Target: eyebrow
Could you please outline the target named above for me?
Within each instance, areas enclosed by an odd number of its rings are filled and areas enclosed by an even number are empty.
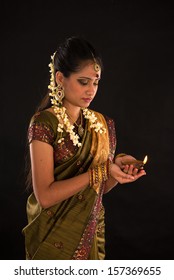
[[[86,77],[82,77],[84,76],[77,78],[79,79],[85,79],[92,80],[92,78]],[[100,80],[102,78],[100,77],[95,77],[95,79]]]

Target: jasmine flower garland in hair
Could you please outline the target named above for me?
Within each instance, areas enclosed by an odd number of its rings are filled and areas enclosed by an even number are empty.
[[[58,100],[56,95],[57,91],[57,87],[55,83],[54,63],[54,59],[55,53],[51,56],[51,61],[49,65],[50,69],[51,76],[50,79],[50,84],[48,87],[51,91],[49,94],[51,98],[51,101],[52,107],[57,117],[58,121],[58,126],[57,130],[62,136],[63,130],[63,129],[69,134],[74,146],[78,146],[79,148],[82,144],[79,140],[79,135],[74,132],[74,127],[70,122],[66,113],[66,108],[62,106],[61,105]],[[86,108],[82,108],[82,111],[85,119],[88,119],[90,123],[90,128],[92,128],[98,133],[106,133],[106,128],[104,128],[102,123],[98,122],[94,112],[93,112]],[[62,143],[65,139],[61,136],[58,141],[58,143]]]
[[[51,99],[51,103],[54,105],[58,105],[56,101],[57,101],[56,99],[56,95],[57,87],[55,82],[55,78],[54,75],[55,77],[54,64],[54,59],[56,52],[54,52],[54,53],[51,57],[51,61],[49,65],[48,65],[50,68],[50,85],[47,87],[52,91],[48,94],[54,98]]]

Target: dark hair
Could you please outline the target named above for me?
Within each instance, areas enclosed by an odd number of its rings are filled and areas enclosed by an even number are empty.
[[[54,60],[54,70],[55,74],[58,71],[62,72],[65,77],[69,77],[72,73],[79,71],[81,66],[86,62],[90,60],[92,61],[96,60],[96,61],[100,66],[102,71],[103,65],[101,57],[97,51],[94,48],[87,40],[80,36],[73,36],[68,38],[64,41],[65,42],[60,43],[55,53]],[[51,105],[49,95],[49,91],[48,91],[42,100],[37,110],[37,111],[41,111],[50,107]]]
[[[101,59],[99,55],[91,44],[83,38],[81,37],[74,37],[76,36],[68,38],[64,43],[63,43],[59,46],[56,52],[54,59],[54,64],[55,72],[59,71],[62,72],[65,77],[69,77],[71,73],[75,73],[75,72],[79,71],[81,64],[85,62],[86,61],[93,60],[95,59],[102,69],[102,63]]]
[[[80,36],[73,36],[68,38],[58,46],[54,58],[54,70],[55,74],[58,71],[62,72],[65,77],[69,77],[72,73],[79,71],[81,66],[83,66],[85,62],[92,61],[96,60],[95,61],[100,65],[102,71],[103,67],[102,60],[100,56],[94,48],[87,40]],[[26,159],[26,186],[28,190],[31,189],[32,182],[31,179],[31,169],[29,151],[27,148]],[[49,89],[39,105],[35,113],[51,107],[51,104],[49,94]],[[28,149],[28,144],[27,147]]]

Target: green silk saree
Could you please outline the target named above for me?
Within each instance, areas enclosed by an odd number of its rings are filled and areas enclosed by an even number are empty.
[[[25,237],[26,259],[39,260],[47,259],[48,260],[75,260],[100,259],[104,259],[105,255],[105,235],[104,212],[104,208],[102,204],[102,198],[105,186],[105,181],[99,185],[92,187],[88,186],[73,196],[53,206],[46,209],[41,208],[35,197],[34,192],[31,193],[27,201],[27,213],[28,223],[22,231]],[[104,134],[97,133],[89,127],[89,122],[84,120],[85,131],[82,141],[82,146],[78,148],[74,147],[65,131],[65,143],[62,145],[56,143],[59,137],[57,130],[57,119],[50,111],[44,111],[35,115],[30,122],[29,131],[29,144],[33,139],[45,142],[53,146],[54,152],[54,159],[55,163],[54,174],[55,180],[60,180],[67,179],[87,171],[89,168],[106,161],[109,157],[112,161],[116,145],[114,124],[113,120],[106,118],[99,113],[95,112],[96,116],[108,131]]]

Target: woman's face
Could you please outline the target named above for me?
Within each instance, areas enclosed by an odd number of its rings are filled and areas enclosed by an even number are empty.
[[[98,84],[100,79],[101,73],[101,71],[96,72],[94,68],[94,62],[90,63],[81,68],[82,69],[75,73],[73,73],[67,78],[62,75],[62,80],[61,82],[64,88],[65,96],[63,100],[63,104],[65,107],[74,106],[82,108],[80,107],[88,107],[94,98],[96,94],[98,88]]]

